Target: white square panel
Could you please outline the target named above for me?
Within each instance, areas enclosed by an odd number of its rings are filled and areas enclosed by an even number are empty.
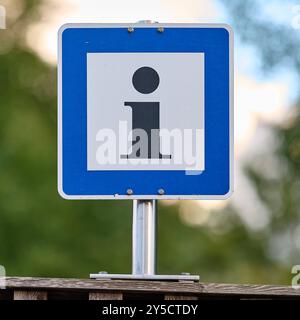
[[[100,170],[170,170],[203,171],[204,167],[204,53],[87,53],[87,169],[91,171]],[[125,102],[159,102],[160,150],[162,154],[170,155],[172,159],[128,159],[121,156],[125,154],[130,154],[131,150],[132,108],[124,106]],[[140,93],[134,88],[132,79],[135,71],[142,67],[148,67],[154,69],[159,76],[159,85],[154,92],[147,94]]]

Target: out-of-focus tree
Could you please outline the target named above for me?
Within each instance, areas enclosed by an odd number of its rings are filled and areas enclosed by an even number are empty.
[[[300,101],[286,110],[289,115],[283,114],[281,124],[272,125],[271,129],[276,141],[271,161],[266,160],[265,153],[257,156],[254,162],[250,161],[246,165],[246,171],[251,179],[261,200],[268,209],[271,215],[270,223],[266,231],[269,235],[267,242],[271,251],[283,264],[291,266],[300,262],[300,170]],[[279,22],[263,12],[262,7],[262,1],[244,0],[222,0],[233,22],[234,29],[238,38],[242,41],[254,47],[259,55],[262,72],[267,76],[278,70],[293,73],[296,81],[300,80],[300,29],[294,29],[292,25],[293,13],[292,7],[296,4],[292,1],[281,2],[274,0],[263,4],[266,7],[274,5],[283,6],[290,12],[290,20],[286,23]],[[299,92],[295,93],[299,96],[300,90],[298,85]],[[269,166],[264,165],[265,160]]]

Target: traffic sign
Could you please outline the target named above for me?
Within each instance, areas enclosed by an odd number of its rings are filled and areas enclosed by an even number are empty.
[[[64,198],[73,199],[220,199],[228,197],[232,193],[233,159],[233,37],[231,29],[227,25],[207,24],[66,24],[59,31],[58,89],[58,191]]]

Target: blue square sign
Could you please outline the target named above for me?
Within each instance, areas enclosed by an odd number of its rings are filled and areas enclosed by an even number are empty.
[[[233,167],[233,34],[229,26],[214,24],[66,24],[59,31],[58,88],[58,189],[61,196],[68,199],[224,199],[232,193]]]

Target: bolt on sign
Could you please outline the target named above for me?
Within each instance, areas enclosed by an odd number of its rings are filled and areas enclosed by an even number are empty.
[[[207,24],[66,24],[59,29],[58,107],[58,191],[66,199],[223,199],[232,194],[233,166],[233,33],[228,25]]]

